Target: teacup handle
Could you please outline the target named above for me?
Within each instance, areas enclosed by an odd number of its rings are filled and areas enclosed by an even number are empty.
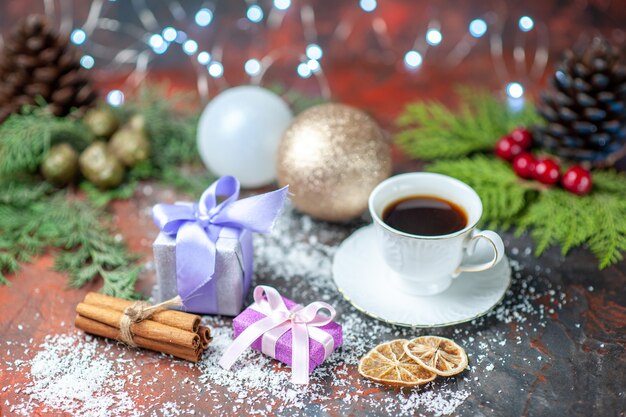
[[[494,255],[490,261],[484,263],[471,265],[466,265],[462,264],[458,267],[453,275],[455,277],[464,272],[479,272],[484,271],[493,267],[500,262],[504,255],[504,245],[500,236],[492,231],[486,230],[484,231],[474,231],[472,236],[469,241],[466,250],[467,254],[471,256],[474,252],[477,244],[480,239],[484,239],[489,242],[493,249]]]

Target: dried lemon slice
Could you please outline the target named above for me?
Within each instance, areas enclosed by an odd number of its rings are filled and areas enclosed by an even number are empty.
[[[442,376],[449,376],[457,374],[463,371],[468,366],[468,359],[465,350],[450,339],[436,336],[422,336],[414,339],[408,342],[404,345],[404,349],[407,355],[425,368]]]
[[[358,369],[360,374],[364,377],[374,381],[389,385],[398,386],[414,386],[424,384],[431,381],[436,378],[437,374],[425,369],[409,357],[404,350],[404,346],[408,340],[400,339],[384,343],[379,345],[374,348],[360,360]]]

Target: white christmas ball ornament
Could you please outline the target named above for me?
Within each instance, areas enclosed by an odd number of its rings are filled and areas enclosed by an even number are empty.
[[[199,121],[197,140],[200,155],[206,167],[216,175],[234,175],[244,187],[256,187],[269,184],[276,179],[276,163],[278,142],[284,132],[290,124],[293,116],[288,104],[277,95],[263,88],[255,86],[238,86],[222,92],[211,101],[204,110]]]

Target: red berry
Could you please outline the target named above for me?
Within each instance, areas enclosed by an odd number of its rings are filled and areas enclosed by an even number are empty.
[[[533,178],[535,170],[535,166],[536,162],[533,156],[529,153],[523,153],[517,156],[516,156],[512,163],[513,169],[518,176],[522,178],[528,179]]]
[[[567,190],[578,195],[584,195],[590,192],[592,185],[591,173],[580,165],[576,165],[568,169],[563,176],[561,180],[561,185]]]
[[[560,177],[559,166],[554,160],[547,158],[536,161],[534,172],[534,178],[539,181],[545,184],[551,185],[557,183]]]
[[[532,145],[533,140],[531,132],[528,129],[520,127],[515,129],[511,132],[509,136],[511,137],[513,141],[520,145],[524,149],[529,149]]]
[[[513,159],[516,156],[522,153],[523,151],[522,147],[518,143],[514,142],[510,136],[505,136],[496,143],[495,150],[496,155],[502,159],[509,161]]]

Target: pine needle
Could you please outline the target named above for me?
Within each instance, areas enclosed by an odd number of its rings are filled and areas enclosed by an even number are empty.
[[[519,220],[519,230],[532,229],[531,234],[537,241],[536,254],[540,254],[550,246],[561,244],[561,254],[565,255],[574,247],[586,244],[599,261],[599,268],[603,269],[622,260],[626,247],[626,179],[626,175],[610,171],[593,171],[593,179],[595,183],[593,192],[589,196],[582,197],[571,194],[559,189],[552,189],[542,193],[537,202],[528,208],[527,213]]]
[[[155,169],[154,173],[158,178],[159,170],[169,167],[179,166],[186,163],[199,163],[196,140],[196,131],[199,114],[184,112],[185,108],[191,107],[191,97],[183,94],[167,95],[166,90],[167,86],[157,86],[145,87],[139,91],[134,100],[129,101],[120,111],[120,119],[126,119],[135,114],[141,115],[144,120],[145,129],[150,142],[152,152],[150,160]]]
[[[535,254],[539,255],[552,246],[561,244],[561,250],[564,255],[572,248],[580,245],[587,241],[594,225],[590,216],[585,213],[589,206],[591,199],[587,197],[581,197],[559,189],[555,188],[542,191],[536,202],[528,207],[527,212],[519,218],[517,223],[518,227],[517,231],[518,235],[531,228],[531,234],[536,241]]]
[[[79,151],[85,148],[92,139],[92,135],[83,127],[82,123],[67,117],[59,118],[46,113],[45,109],[36,109],[29,113],[11,115],[5,122],[0,125],[0,175],[6,177],[20,173],[31,173],[36,172],[48,149],[54,144],[64,142],[70,143]]]
[[[595,210],[593,217],[595,221],[595,233],[591,233],[588,238],[588,244],[591,251],[598,257],[600,270],[623,260],[623,254],[626,250],[626,199],[622,196],[608,195],[604,195],[595,199],[589,210]]]
[[[133,196],[138,184],[136,180],[130,179],[116,188],[108,190],[101,190],[89,181],[84,181],[80,183],[80,188],[94,205],[98,207],[104,207],[114,200],[127,200]]]
[[[0,202],[0,283],[8,283],[5,274],[16,273],[19,269],[19,262],[29,262],[33,256],[43,253],[49,246],[60,249],[55,261],[55,268],[60,271],[68,272],[70,276],[69,286],[81,287],[99,275],[104,279],[104,292],[110,295],[127,298],[136,296],[134,289],[137,276],[137,269],[133,265],[137,258],[128,252],[124,244],[116,239],[101,221],[107,214],[87,202],[74,200],[61,191],[51,195],[46,194],[46,185],[24,182],[2,183],[4,192]]]
[[[498,139],[516,127],[530,125],[538,121],[533,106],[526,106],[521,112],[513,112],[504,104],[485,91],[466,88],[458,88],[461,103],[459,112],[453,112],[441,103],[430,101],[420,102],[408,105],[404,113],[398,118],[397,123],[403,130],[396,137],[396,143],[411,157],[429,160],[444,158],[458,158],[478,152],[491,150]]]

